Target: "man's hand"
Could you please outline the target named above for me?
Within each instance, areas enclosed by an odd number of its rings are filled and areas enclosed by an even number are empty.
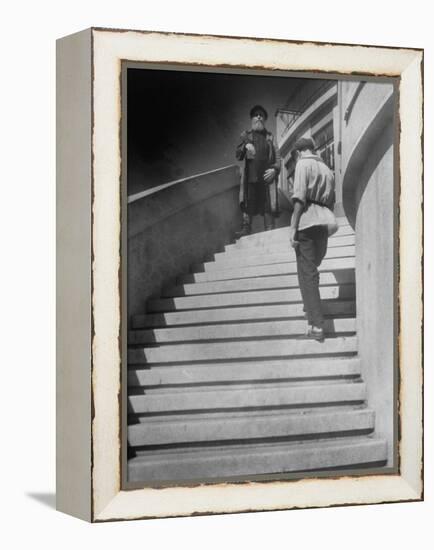
[[[275,179],[276,171],[274,168],[271,168],[266,170],[263,177],[265,182],[268,183],[270,183]]]
[[[248,143],[245,145],[246,151],[246,155],[248,159],[252,159],[255,157],[255,153],[256,153],[254,145],[252,143]]]
[[[296,239],[296,235],[297,231],[295,228],[291,227],[289,229],[289,237],[290,243],[293,248],[295,248],[297,247],[299,243]]]

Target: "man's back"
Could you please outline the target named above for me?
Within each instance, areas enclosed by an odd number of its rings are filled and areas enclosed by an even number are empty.
[[[312,154],[301,157],[297,162],[294,179],[294,196],[303,203],[312,202],[322,204],[329,207],[333,207],[335,193],[334,192],[335,186],[333,173],[319,156]]]

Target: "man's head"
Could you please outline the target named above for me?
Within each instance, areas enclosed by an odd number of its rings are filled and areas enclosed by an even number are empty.
[[[312,153],[314,151],[315,147],[314,141],[310,138],[301,138],[296,141],[296,142],[291,153],[292,157],[296,160],[300,155],[300,153],[304,152],[308,152]]]
[[[250,110],[250,114],[252,130],[260,131],[265,129],[265,122],[268,117],[267,111],[260,105],[256,105]]]

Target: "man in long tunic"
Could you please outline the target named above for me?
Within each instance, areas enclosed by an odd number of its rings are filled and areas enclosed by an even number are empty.
[[[290,233],[290,243],[295,248],[299,283],[309,328],[305,337],[320,341],[324,341],[324,318],[322,313],[319,286],[319,274],[318,269],[327,251],[328,237],[337,230],[337,222],[332,210],[335,199],[335,185],[333,173],[320,157],[314,153],[314,144],[311,138],[302,138],[295,143],[294,152],[297,159],[294,178],[294,192],[292,198],[294,208],[291,220]]]
[[[274,142],[273,135],[265,128],[265,122],[268,118],[266,110],[260,105],[256,105],[250,110],[251,129],[243,132],[236,150],[236,159],[245,161],[240,191],[240,206],[243,216],[242,227],[237,236],[250,235],[253,216],[260,215],[264,217],[264,230],[270,230],[275,228],[275,219],[279,214],[277,182],[281,164],[279,151]]]

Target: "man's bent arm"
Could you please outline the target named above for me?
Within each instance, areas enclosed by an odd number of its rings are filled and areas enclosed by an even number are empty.
[[[300,218],[303,211],[304,207],[303,203],[296,199],[293,204],[294,204],[294,208],[293,213],[291,219],[291,224],[289,233],[290,243],[293,248],[294,248],[298,245],[298,241],[296,239],[296,234],[298,229],[299,223]]]
[[[246,144],[251,142],[250,141],[247,132],[243,132],[241,135],[240,139],[240,143],[237,145],[236,150],[235,157],[236,155],[237,160],[241,161],[244,160],[246,153]]]
[[[273,165],[269,168],[274,168],[276,172],[276,176],[280,174],[281,168],[281,156],[280,151],[277,145],[273,139],[272,145],[274,149],[274,153],[275,161]]]
[[[299,200],[294,200],[294,207],[292,216],[291,221],[291,228],[295,231],[299,230],[298,229],[299,222],[304,206]]]

